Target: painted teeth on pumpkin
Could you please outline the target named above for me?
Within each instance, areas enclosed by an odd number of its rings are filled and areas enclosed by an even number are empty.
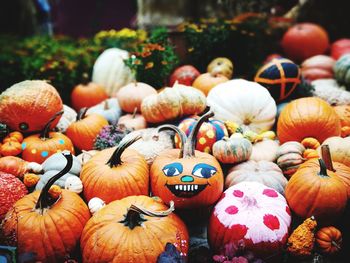
[[[178,190],[179,186],[180,185],[175,185],[175,189]]]
[[[194,189],[194,186],[192,184],[191,186],[191,191],[195,190]]]
[[[182,190],[182,185],[179,185],[179,190]]]
[[[196,191],[198,189],[198,185],[195,185],[194,188]]]

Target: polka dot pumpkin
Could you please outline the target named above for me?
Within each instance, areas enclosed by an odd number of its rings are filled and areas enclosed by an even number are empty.
[[[220,200],[215,207],[211,216],[208,229],[209,242],[212,248],[217,252],[227,244],[231,242],[235,244],[242,240],[247,248],[252,251],[258,256],[264,258],[278,255],[287,241],[289,228],[291,223],[291,215],[290,210],[284,197],[273,189],[256,182],[242,182],[227,189],[223,194]]]
[[[198,133],[197,138],[196,150],[203,151],[201,152],[211,153],[213,144],[217,141],[228,135],[227,129],[222,121],[212,119],[202,124]],[[188,137],[189,135],[199,117],[197,116],[192,116],[183,120],[182,120],[178,126],[181,130],[185,132]],[[177,148],[180,148],[180,141],[177,135],[175,138],[175,143]]]
[[[255,77],[254,81],[258,83],[267,88],[273,98],[278,102],[283,100],[289,97],[297,87],[300,82],[301,70],[300,72],[299,66],[290,60],[283,58],[275,58],[270,62],[260,68]]]

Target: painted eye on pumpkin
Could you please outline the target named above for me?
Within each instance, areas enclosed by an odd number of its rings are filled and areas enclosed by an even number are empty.
[[[176,176],[182,173],[183,171],[183,167],[181,163],[172,163],[165,166],[164,166],[163,170],[162,170],[165,175],[169,177],[174,176]]]
[[[203,163],[199,163],[201,164],[198,164],[193,168],[192,175],[202,178],[209,178],[213,176],[217,171],[218,170],[214,167],[210,165]]]

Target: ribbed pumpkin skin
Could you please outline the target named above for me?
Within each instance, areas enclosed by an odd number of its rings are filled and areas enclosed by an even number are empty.
[[[50,118],[55,114],[63,109],[63,103],[58,93],[54,87],[44,81],[35,80],[31,81],[27,80],[16,84],[4,91],[0,96],[0,120],[12,129],[26,133],[42,130]],[[61,117],[59,117],[52,123],[51,127],[55,127]]]
[[[342,241],[342,235],[340,231],[336,228],[332,226],[328,226],[330,227],[325,227],[318,230],[315,237],[316,237],[316,243],[317,245],[324,253],[331,254],[338,252],[339,250],[332,242],[336,243],[339,247],[341,247]]]
[[[298,99],[291,102],[283,109],[279,117],[277,127],[277,133],[281,144],[288,141],[296,141],[300,142],[307,137],[313,137],[322,143],[326,138],[333,136],[340,136],[341,130],[340,119],[332,107],[325,101],[321,99],[312,97]]]
[[[350,199],[350,167],[347,166],[341,163],[337,162],[332,162],[333,166],[333,167],[335,170],[335,172],[344,184],[345,185],[347,189],[348,196]]]
[[[149,170],[145,159],[136,150],[127,149],[123,152],[121,158],[122,164],[111,168],[107,163],[116,148],[108,148],[96,154],[84,165],[80,175],[84,187],[83,190],[84,195],[87,201],[95,197],[99,197],[106,203],[110,203],[111,201],[118,200],[131,195],[149,195]]]
[[[341,106],[337,106],[333,107],[340,119],[341,123],[341,136],[344,137],[350,135],[350,106],[348,105],[339,105]]]
[[[14,206],[7,214],[2,229],[2,233],[5,237],[10,245],[17,246],[19,254],[33,252],[37,254],[36,260],[44,262],[63,262],[66,255],[72,253],[79,241],[84,226],[90,217],[89,210],[83,200],[75,193],[66,190],[62,190],[62,196],[58,201],[41,215],[37,210],[33,210],[39,197],[40,190],[25,196],[17,202]],[[17,235],[18,244],[14,243],[13,234]]]
[[[290,141],[285,143],[281,145],[277,151],[277,164],[282,170],[284,174],[285,175],[289,178],[295,173],[300,165],[305,161],[303,157],[303,154],[305,150],[305,148],[301,143],[293,141]]]
[[[91,82],[84,85],[85,84],[80,84],[75,87],[72,92],[71,97],[71,102],[74,109],[78,111],[82,108],[85,107],[92,107],[108,98],[108,96],[104,88],[96,83]]]
[[[296,214],[302,218],[307,218],[311,216],[315,216],[320,224],[334,222],[343,212],[347,203],[348,196],[346,187],[338,177],[337,174],[327,170],[328,176],[319,175],[320,171],[320,166],[317,159],[311,159],[301,165],[295,174],[292,176],[287,185],[285,195],[290,207]]]
[[[214,144],[213,149],[213,154],[215,158],[216,158],[223,163],[230,163],[232,164],[248,160],[252,152],[252,145],[250,141],[244,138],[234,138],[230,139],[226,140],[228,141],[222,140],[218,141]]]
[[[1,157],[0,160],[0,171],[6,173],[12,174],[16,176],[17,177],[23,177],[23,176],[27,171],[27,162],[22,159],[18,157],[12,156],[7,156],[5,157]]]
[[[32,135],[25,138],[22,144],[22,158],[29,162],[36,162],[40,164],[44,162],[47,158],[56,153],[66,150],[70,151],[73,155],[75,153],[72,141],[68,137],[61,133],[57,132],[49,132],[49,139],[41,139],[39,134]]]
[[[331,137],[326,140],[321,144],[324,145],[329,145],[329,147],[332,159],[334,162],[338,162],[350,167],[350,137],[343,138],[336,136],[335,137]],[[319,147],[318,149],[319,155],[321,152],[321,147]]]
[[[93,150],[94,141],[96,137],[104,126],[108,125],[108,121],[100,115],[96,114],[90,114],[92,115],[85,116],[84,119],[77,121],[73,123],[68,127],[66,131],[66,135],[70,138],[74,145],[81,150]]]
[[[335,79],[340,83],[344,84],[348,86],[350,83],[350,54],[347,54],[340,57],[335,64],[333,70],[334,68]]]
[[[162,211],[169,208],[162,203],[147,196],[131,196],[121,200],[115,201],[107,205],[97,212],[86,225],[83,232],[81,240],[81,249],[83,258],[83,262],[95,263],[102,262],[110,262],[121,263],[125,262],[132,263],[147,263],[156,262],[159,255],[164,249],[167,242],[175,244],[181,252],[187,255],[189,240],[189,236],[185,224],[173,213],[165,217],[153,217],[145,216],[146,221],[142,223],[142,226],[136,226],[133,230],[118,221],[123,220],[128,208],[133,204],[147,209],[153,211]]]

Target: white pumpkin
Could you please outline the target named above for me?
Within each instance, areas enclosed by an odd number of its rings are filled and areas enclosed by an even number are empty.
[[[95,154],[99,152],[98,150],[92,150],[88,151],[82,150],[82,153],[77,156],[78,160],[79,159],[82,164],[83,165],[91,159]]]
[[[115,98],[110,98],[94,106],[89,108],[86,114],[88,115],[94,113],[102,115],[110,124],[115,125],[120,117],[122,113],[118,100]]]
[[[225,121],[232,121],[257,133],[259,133],[270,130],[274,124],[277,111],[276,104],[267,89],[257,83],[240,79],[235,79],[219,84],[210,91],[207,98],[207,102],[215,114],[215,118]]]
[[[253,144],[252,153],[249,159],[249,160],[260,161],[262,160],[274,162],[275,161],[277,157],[277,153],[279,146],[279,142],[275,140],[265,139],[263,141],[257,142]]]
[[[336,80],[332,79],[317,79],[319,80],[312,81],[311,83],[312,87],[313,85],[312,96],[320,98],[326,101],[331,105],[349,105],[350,103],[350,92],[345,90],[345,87],[339,85]]]
[[[78,194],[82,192],[83,190],[83,186],[82,182],[79,177],[75,176],[71,176],[67,178],[65,182],[65,189]]]
[[[92,198],[88,203],[88,206],[91,214],[93,215],[94,214],[98,211],[103,207],[105,206],[105,202],[101,199],[97,197]]]
[[[133,76],[130,68],[125,65],[124,60],[128,58],[129,56],[128,52],[124,50],[116,48],[111,48],[105,50],[97,59],[93,67],[92,82],[99,84],[104,87],[106,91],[110,96],[114,96],[119,89],[123,86],[133,81]]]
[[[66,105],[63,105],[63,108],[64,112],[57,125],[55,129],[62,133],[64,133],[70,124],[76,121],[77,113],[75,110],[70,107]]]
[[[285,188],[287,181],[278,165],[272,162],[263,160],[261,161],[248,161],[234,166],[229,170],[228,174],[225,179],[225,188],[229,188],[229,187],[244,181],[249,181],[258,182],[263,184],[274,189],[284,196]]]

